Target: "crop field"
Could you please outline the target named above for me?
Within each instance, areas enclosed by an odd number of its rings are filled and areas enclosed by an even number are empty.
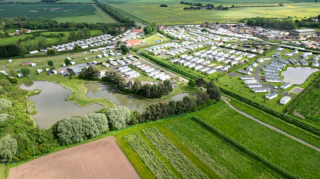
[[[30,19],[35,19],[44,18],[55,19],[59,22],[81,22],[94,23],[99,22],[110,23],[117,22],[107,14],[100,9],[99,10],[96,6],[90,5],[64,4],[6,4],[0,4],[0,17],[3,18],[7,17],[8,18],[22,16],[26,16]]]
[[[306,120],[316,124],[318,126],[320,126],[320,113],[319,115],[320,107],[320,103],[319,105],[320,97],[320,90],[319,92],[320,86],[320,80],[318,79],[317,81],[305,95],[304,93],[300,99],[299,98],[296,105],[293,109],[293,114],[296,114],[296,116],[300,116],[301,118],[306,119]]]
[[[30,37],[32,36],[31,34],[27,34],[27,35],[13,36],[6,38],[4,38],[0,39],[0,45],[12,44],[20,39],[24,39],[28,36]],[[62,40],[67,40],[68,37],[70,32],[66,31],[68,32],[40,32],[40,34],[47,35],[53,34],[56,35],[60,33],[63,33],[67,36],[62,37]],[[45,37],[46,39],[47,45],[54,44],[58,39],[59,38],[51,37]],[[91,35],[101,35],[102,33],[102,31],[100,30],[91,30]],[[23,42],[21,43],[25,45],[29,42],[32,41],[36,41],[37,37],[35,40],[29,40],[25,42]]]
[[[174,174],[168,168],[157,156],[154,151],[150,148],[141,136],[135,133],[124,137],[125,141],[126,140],[130,147],[132,147],[137,154],[139,155],[142,160],[147,166],[148,168],[153,174],[156,178],[176,178]]]
[[[226,103],[221,102],[211,107],[209,107],[201,111],[189,115],[195,116],[205,121],[219,130],[226,135],[232,138],[243,146],[251,150],[261,157],[272,163],[279,168],[286,171],[292,175],[301,177],[302,178],[319,178],[320,174],[316,168],[320,168],[320,153],[313,149],[303,145],[285,136],[259,124],[256,122],[240,114],[228,107]]]
[[[236,149],[229,144],[224,141],[220,138],[206,130],[193,121],[189,119],[184,118],[182,119],[165,125],[165,128],[169,129],[173,134],[179,138],[183,144],[189,148],[192,152],[209,166],[212,170],[217,172],[222,178],[266,178],[264,179],[273,178],[279,178],[276,174],[268,168],[256,160]]]
[[[208,178],[198,167],[194,165],[190,159],[189,159],[180,151],[156,128],[150,128],[142,130],[142,132],[150,141],[155,147],[169,162],[174,168],[182,177],[183,178]]]
[[[102,139],[79,146],[63,150],[37,159],[32,161],[10,169],[10,171],[8,179],[44,178],[61,178],[62,176],[65,178],[131,178],[136,179],[140,178],[138,174],[117,144],[114,137],[114,136]]]
[[[176,24],[199,24],[203,22],[215,23],[216,21],[223,23],[236,22],[236,21],[244,18],[263,17],[282,18],[290,16],[299,19],[306,17],[315,16],[319,15],[320,11],[320,3],[302,3],[286,4],[282,7],[252,7],[232,8],[229,10],[204,10],[184,11],[183,8],[187,6],[178,3],[172,4],[168,3],[168,7],[164,8],[160,7],[158,3],[150,3],[142,1],[131,1],[127,3],[119,3],[114,2],[112,5],[132,15],[149,22],[153,22],[157,24],[171,25]],[[220,5],[215,3],[214,3],[214,5]]]

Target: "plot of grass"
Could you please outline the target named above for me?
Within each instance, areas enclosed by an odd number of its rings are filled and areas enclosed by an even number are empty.
[[[290,174],[298,176],[302,178],[320,178],[320,173],[317,171],[320,166],[319,159],[320,161],[320,152],[313,149],[291,139],[266,127],[240,114],[228,107],[226,103],[222,102],[198,112],[193,113],[189,116],[196,116],[206,121],[216,128],[217,128],[222,132],[235,140],[242,145],[255,152],[278,167],[290,173]]]
[[[165,41],[169,41],[170,39],[166,37],[162,38],[160,36],[156,35],[153,35],[149,37],[145,37],[139,38],[141,42],[144,41],[146,41],[140,45],[136,46],[133,47],[135,48],[139,48],[143,46],[154,45],[158,45],[156,44],[161,43]],[[155,42],[158,40],[159,40],[159,42]]]
[[[142,132],[150,141],[156,148],[170,163],[178,172],[184,178],[209,178],[198,168],[180,151],[156,128],[150,128],[142,130]]]
[[[289,134],[305,141],[319,148],[320,148],[320,137],[317,136],[286,122],[280,119],[270,115],[262,111],[256,109],[246,104],[235,99],[231,98],[229,102],[235,107],[241,111],[246,113],[258,119],[259,120],[271,125]]]
[[[0,179],[5,179],[6,173],[5,175],[6,170],[6,166],[2,163],[0,163]]]
[[[249,156],[236,149],[229,144],[224,141],[220,138],[207,131],[197,124],[189,119],[183,118],[180,120],[176,121],[166,124],[165,128],[169,129],[174,135],[178,137],[181,142],[186,146],[198,157],[208,165],[209,165],[211,169],[215,171],[223,178],[278,178],[278,176],[267,167],[262,164]]]
[[[155,153],[147,144],[140,135],[139,135],[135,133],[130,135],[124,137],[124,138],[127,142],[134,150],[139,156],[142,160],[147,166],[149,170],[153,173],[156,178],[176,178],[174,174],[168,169],[158,157]]]
[[[124,1],[129,3],[123,3],[112,0],[109,3],[118,8],[132,15],[147,21],[150,22],[154,22],[158,24],[199,24],[203,22],[215,23],[216,22],[225,22],[223,23],[235,22],[238,20],[245,18],[262,17],[282,18],[290,16],[299,19],[306,17],[311,17],[319,15],[320,3],[302,3],[286,4],[282,7],[254,7],[232,8],[229,10],[224,11],[222,10],[204,10],[184,11],[183,8],[188,6],[182,5],[178,2],[173,4],[168,4],[173,1],[160,2],[163,3],[167,3],[169,7],[165,8],[161,8],[158,2],[142,1]],[[212,3],[216,6],[228,1],[213,2],[207,1],[203,3]],[[244,5],[254,5],[252,4],[241,4]],[[231,6],[231,4],[226,4],[227,6]],[[274,3],[279,4],[279,1]],[[260,5],[266,5],[264,4],[257,4]],[[234,5],[240,5],[239,3]]]

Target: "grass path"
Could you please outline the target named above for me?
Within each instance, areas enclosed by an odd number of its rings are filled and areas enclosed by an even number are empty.
[[[277,128],[263,122],[243,112],[239,110],[230,104],[227,99],[223,97],[222,99],[228,104],[230,108],[247,117],[265,126],[266,127],[284,135],[298,142],[307,146],[316,150],[320,152],[320,148],[314,146],[304,141],[289,134]]]

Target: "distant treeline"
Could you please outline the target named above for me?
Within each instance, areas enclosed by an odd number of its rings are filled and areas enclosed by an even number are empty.
[[[203,6],[202,3],[198,3],[188,2],[181,1],[180,5],[181,4],[190,5],[197,6],[201,6],[199,7]]]
[[[258,26],[271,28],[278,29],[288,30],[295,29],[296,27],[295,23],[291,20],[285,19],[281,20],[277,19],[273,19],[261,17],[256,17],[258,18],[252,18],[247,21],[247,25]]]

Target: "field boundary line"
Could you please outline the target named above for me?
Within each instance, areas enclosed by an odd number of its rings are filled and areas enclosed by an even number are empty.
[[[232,109],[245,116],[265,126],[266,127],[284,135],[300,143],[316,150],[320,152],[320,148],[314,146],[302,140],[287,133],[277,128],[272,126],[257,119],[239,110],[229,103],[227,99],[224,97],[222,97],[223,101],[225,101],[228,106]]]

